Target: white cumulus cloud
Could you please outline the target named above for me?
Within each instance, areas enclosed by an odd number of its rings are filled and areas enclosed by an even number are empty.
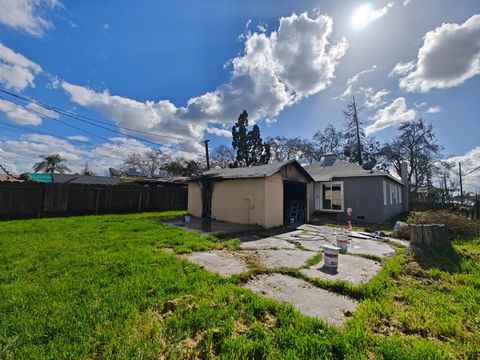
[[[211,127],[206,129],[207,132],[215,135],[221,137],[232,137],[232,132],[225,129],[221,129],[213,127]]]
[[[480,146],[478,146],[468,151],[463,155],[458,156],[454,156],[447,159],[447,162],[454,166],[454,170],[452,171],[452,175],[454,178],[458,176],[458,163],[461,162],[462,166],[462,174],[468,174],[462,178],[463,186],[464,191],[471,192],[480,191],[480,169],[477,169],[480,166]],[[478,170],[474,171],[476,169]]]
[[[262,32],[247,33],[243,53],[231,61],[233,68],[230,80],[226,83],[218,86],[215,90],[189,100],[186,106],[182,107],[175,105],[168,100],[152,101],[139,101],[116,95],[111,95],[108,91],[98,92],[85,87],[65,82],[61,86],[70,95],[71,101],[83,106],[96,109],[120,125],[154,133],[158,136],[164,136],[165,142],[179,144],[182,150],[201,152],[203,147],[198,143],[212,123],[227,125],[234,123],[242,110],[246,109],[252,122],[265,118],[275,118],[284,108],[325,89],[332,80],[339,61],[349,47],[345,38],[331,45],[331,36],[333,28],[333,19],[326,15],[316,14],[312,17],[305,13],[280,18],[279,28],[269,34]]]
[[[54,8],[62,6],[59,0],[0,0],[0,23],[1,23],[11,28],[25,33],[35,37],[42,37],[46,30],[53,28],[53,23],[45,17],[45,12]]]
[[[442,109],[440,106],[430,106],[426,111],[426,113],[437,113],[443,110]]]
[[[8,101],[0,99],[0,112],[3,112],[7,118],[11,121],[21,125],[39,125],[43,122],[40,116],[29,111],[18,105]]]
[[[433,30],[427,33],[424,37],[424,42],[418,53],[417,60],[406,76],[402,77],[399,81],[400,88],[410,92],[417,91],[426,92],[434,88],[441,89],[454,87],[479,74],[480,74],[480,15],[478,14],[471,17],[462,24],[450,23],[445,23]]]
[[[74,141],[87,142],[91,140],[88,137],[80,135],[73,135],[71,136],[67,136],[68,139]]]
[[[365,88],[361,87],[360,90],[364,95],[364,103],[367,108],[371,109],[375,109],[386,104],[385,97],[390,94],[390,91],[386,90],[387,89],[382,89],[376,92],[371,87]]]
[[[399,62],[397,63],[389,74],[389,78],[390,77],[397,75],[404,75],[406,74],[415,68],[415,64],[412,60],[411,62]]]
[[[8,89],[14,89],[20,91],[29,86],[34,87],[34,81],[35,75],[41,73],[42,71],[41,67],[21,54],[17,53],[5,46],[0,41],[0,84],[4,85]]]
[[[84,168],[87,162],[91,170],[100,175],[107,175],[109,167],[121,168],[125,159],[129,154],[136,153],[141,153],[151,149],[139,141],[122,137],[115,137],[108,139],[111,141],[92,145],[81,141],[79,144],[74,144],[68,140],[79,140],[80,136],[72,136],[68,139],[64,139],[48,135],[30,134],[26,134],[21,136],[19,140],[0,140],[0,157],[9,171],[17,174],[25,172],[31,172],[34,164],[40,160],[39,155],[58,154],[66,160],[66,164],[70,169],[72,173],[81,172]]]
[[[361,77],[366,74],[373,72],[377,67],[376,65],[372,65],[372,67],[361,71],[355,74],[347,80],[346,87],[343,93],[340,95],[334,98],[335,99],[343,99],[347,97],[348,96],[352,95],[352,89],[355,84],[357,84],[360,78]]]
[[[398,125],[404,122],[413,120],[416,115],[416,111],[412,109],[408,109],[407,106],[406,101],[404,97],[400,97],[395,99],[392,103],[383,108],[379,109],[375,115],[371,118],[374,122],[370,125],[366,127],[365,132],[368,135],[370,135],[381,130],[394,126]]]

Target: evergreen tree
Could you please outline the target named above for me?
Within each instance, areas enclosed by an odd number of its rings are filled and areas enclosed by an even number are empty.
[[[269,163],[270,158],[270,148],[268,144],[264,143],[261,137],[259,126],[255,124],[250,132],[248,129],[248,114],[245,109],[240,115],[237,122],[232,129],[232,146],[236,154],[235,162],[233,164],[234,167],[252,166]]]

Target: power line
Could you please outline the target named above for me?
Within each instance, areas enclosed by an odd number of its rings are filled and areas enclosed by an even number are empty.
[[[29,132],[42,135],[51,136],[67,141],[71,140],[66,137],[65,137],[58,135],[39,130],[33,131],[34,130],[29,130]],[[25,132],[25,128],[11,124],[1,121],[0,120],[0,125],[6,126],[20,130],[23,134]],[[105,147],[109,150],[122,156],[125,156],[125,152],[120,150],[109,147],[108,144],[102,144],[100,145]],[[98,144],[91,141],[88,141],[89,143],[94,145],[98,145]],[[110,143],[115,144],[115,143],[110,141]]]
[[[480,166],[477,167],[471,171],[465,174],[463,174],[463,178],[464,177],[468,175],[471,174],[476,171],[480,169]]]
[[[38,105],[46,109],[57,113],[61,115],[67,116],[76,120],[88,123],[93,126],[96,126],[104,129],[110,131],[142,141],[147,142],[159,146],[169,147],[169,146],[151,141],[128,134],[96,124],[92,123],[93,122],[106,125],[111,127],[115,126],[128,131],[132,131],[144,134],[161,138],[169,138],[177,141],[182,140],[177,137],[166,135],[153,134],[148,132],[127,127],[113,124],[103,121],[82,115],[78,114],[35,100],[30,99],[26,97],[0,88],[0,92],[24,101],[29,102],[33,102]],[[3,98],[4,100],[9,101],[15,103],[20,106],[25,106],[12,101],[8,99]],[[32,110],[31,108],[25,108],[28,110]],[[43,118],[46,114],[42,114]]]
[[[0,98],[23,108],[27,111],[35,114],[41,117],[50,119],[61,123],[65,125],[73,128],[77,130],[105,141],[111,142],[111,140],[107,138],[95,134],[66,122],[30,108],[27,106],[16,101],[0,96]],[[89,123],[90,125],[94,126],[128,137],[157,146],[175,150],[177,149],[175,147],[157,143],[152,141],[137,137],[133,135],[123,133],[114,129],[110,129],[106,127],[101,125],[95,124],[89,121],[81,119],[71,115],[65,115],[80,121]],[[55,111],[61,115],[65,114]],[[1,88],[0,92],[5,92]],[[45,108],[49,111],[50,109]],[[14,97],[19,97],[18,95]]]

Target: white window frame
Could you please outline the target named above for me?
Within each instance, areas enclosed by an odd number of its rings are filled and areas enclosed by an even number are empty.
[[[390,205],[393,205],[393,198],[394,188],[392,183],[389,183],[390,197]]]
[[[326,212],[332,212],[334,213],[343,212],[345,208],[344,203],[344,182],[342,181],[335,181],[331,182],[317,182],[314,190],[319,192],[319,208],[314,209],[316,210]],[[328,185],[332,186],[336,185],[340,185],[341,191],[341,208],[340,210],[330,209],[324,209],[323,206],[323,187],[324,185]]]
[[[383,182],[383,191],[384,205],[388,205],[387,192],[387,183],[384,179]]]

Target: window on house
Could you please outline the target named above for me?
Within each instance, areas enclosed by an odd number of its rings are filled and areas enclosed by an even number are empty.
[[[329,184],[322,184],[322,210],[332,210],[339,211],[343,210],[343,198],[342,183],[333,183]]]
[[[399,203],[402,204],[402,188],[403,187],[399,186]]]
[[[393,196],[394,188],[393,184],[390,183],[389,185],[390,191],[390,203],[392,206],[393,202]]]
[[[384,205],[387,205],[387,184],[385,180],[383,180],[383,191]]]

